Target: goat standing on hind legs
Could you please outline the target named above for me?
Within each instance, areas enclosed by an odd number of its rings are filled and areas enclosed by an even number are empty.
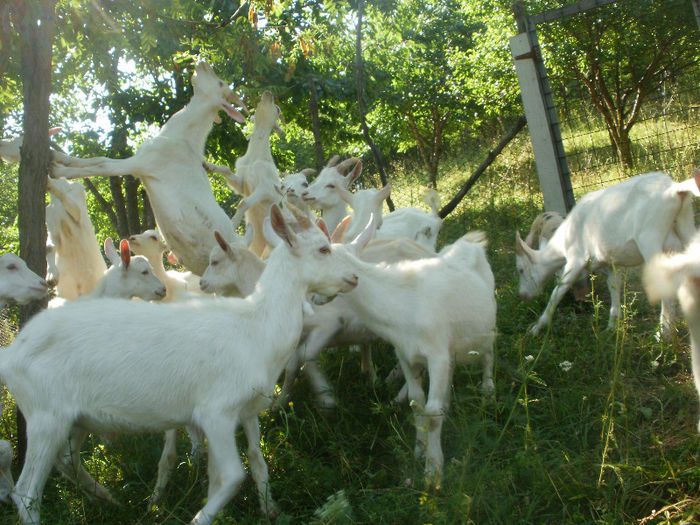
[[[199,62],[192,77],[194,94],[189,103],[166,122],[156,136],[143,144],[132,157],[125,159],[111,159],[103,157],[81,159],[54,153],[53,177],[78,178],[97,176],[114,176],[131,174],[139,178],[145,186],[160,231],[168,245],[183,265],[200,276],[207,267],[209,253],[215,242],[211,234],[211,230],[218,230],[228,241],[243,244],[226,214],[216,201],[203,166],[205,142],[214,122],[218,122],[220,110],[241,123],[245,119],[230,103],[243,104],[227,84],[219,79],[207,63]]]

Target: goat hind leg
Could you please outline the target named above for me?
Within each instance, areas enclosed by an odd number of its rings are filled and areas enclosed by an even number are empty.
[[[59,452],[68,438],[72,423],[54,414],[42,413],[27,417],[27,449],[23,468],[11,497],[18,510],[20,520],[23,524],[40,522],[40,506],[43,489],[52,467],[55,463]]]
[[[269,473],[267,465],[260,449],[260,434],[259,423],[257,414],[254,414],[249,417],[242,418],[242,423],[248,444],[247,455],[252,477],[256,485],[261,509],[264,514],[271,520],[275,518],[279,513],[277,506],[272,498],[271,491],[269,484]]]

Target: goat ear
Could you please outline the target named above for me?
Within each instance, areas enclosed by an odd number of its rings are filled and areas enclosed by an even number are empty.
[[[327,167],[333,167],[337,165],[340,159],[340,156],[338,155],[334,155],[334,156],[330,158],[326,166]]]
[[[276,233],[279,238],[287,243],[292,249],[296,244],[296,236],[287,224],[279,208],[276,205],[271,207],[270,218],[271,229]]]
[[[340,174],[345,176],[345,174],[352,164],[358,162],[359,160],[358,158],[352,157],[343,161],[336,166],[336,169]]]
[[[247,247],[251,247],[250,246],[253,242],[255,236],[255,232],[254,225],[251,223],[247,222],[246,225],[244,237],[244,241]]]
[[[515,238],[515,251],[517,256],[522,256],[524,255],[523,242],[521,237],[519,231],[516,231]]]
[[[352,217],[351,215],[347,215],[337,226],[331,236],[331,242],[336,243],[342,243],[344,239],[345,234]]]
[[[347,187],[350,187],[360,176],[362,172],[362,163],[361,159],[357,159],[356,158],[357,162],[353,168],[352,172],[348,176],[348,182]]]
[[[516,252],[516,255],[521,257],[524,256],[531,262],[535,261],[534,260],[534,253],[532,249],[528,245],[524,243],[520,235],[519,231],[516,231],[516,244],[515,248]]]
[[[375,214],[371,213],[368,223],[363,230],[351,243],[355,250],[355,253],[359,255],[362,250],[373,237],[376,231],[376,223]]]
[[[104,252],[107,258],[113,266],[119,264],[120,258],[116,250],[112,240],[109,236],[104,242]]]
[[[120,243],[120,251],[121,259],[123,263],[125,269],[129,267],[130,261],[131,256],[130,255],[129,243],[126,239],[122,239]]]
[[[224,252],[229,252],[230,248],[229,244],[225,241],[219,232],[215,230],[214,232],[214,236],[217,242],[221,248]]]
[[[391,189],[391,185],[392,184],[388,183],[379,191],[379,195],[381,198],[381,200],[386,200],[390,195]]]
[[[170,264],[175,265],[179,265],[179,261],[177,257],[174,253],[170,252],[169,253],[167,257],[167,260]]]
[[[60,127],[54,127],[49,129],[49,136],[53,136],[53,135],[58,133],[63,129]]]
[[[326,224],[324,220],[320,218],[316,220],[316,224],[323,232],[329,240],[330,242],[331,238],[331,237]]]
[[[306,168],[302,170],[301,171],[300,173],[307,177],[316,173],[316,170],[312,168]]]
[[[299,224],[300,228],[303,230],[309,229],[313,225],[309,217],[295,206],[290,203],[286,203],[286,208],[292,213]],[[281,211],[280,214],[281,217]]]
[[[695,181],[697,187],[700,192],[700,169],[698,168],[694,168],[693,171],[693,177]]]
[[[274,248],[278,246],[282,241],[282,240],[276,233],[273,229],[271,223],[270,217],[266,217],[263,222],[263,235],[268,243]]]
[[[334,188],[342,200],[348,204],[352,205],[353,195],[353,193],[349,190],[339,185]]]

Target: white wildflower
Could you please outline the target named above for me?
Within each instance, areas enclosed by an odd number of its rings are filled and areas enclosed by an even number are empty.
[[[564,371],[567,372],[571,369],[572,365],[572,364],[570,361],[566,360],[559,363],[559,367]]]

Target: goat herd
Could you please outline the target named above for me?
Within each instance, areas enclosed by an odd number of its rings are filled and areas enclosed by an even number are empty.
[[[323,407],[334,406],[331,388],[313,359],[327,346],[385,340],[393,345],[406,383],[398,397],[411,399],[416,429],[415,455],[424,457],[426,482],[437,482],[443,466],[441,427],[448,408],[454,365],[477,360],[483,366],[483,393],[491,395],[496,321],[495,285],[482,232],[472,232],[435,253],[439,224],[437,193],[426,194],[431,213],[408,207],[382,216],[382,205],[391,188],[349,191],[363,169],[360,159],[332,159],[310,185],[307,170],[280,178],[270,152],[270,135],[281,116],[270,92],[261,96],[247,150],[232,169],[205,162],[203,153],[208,135],[221,110],[241,123],[246,119],[231,103],[248,110],[226,83],[203,61],[192,76],[193,98],[129,159],[76,158],[55,152],[48,188],[52,198],[47,210],[49,281],[56,281],[56,297],[22,329],[11,346],[0,353],[0,379],[8,388],[28,422],[25,465],[15,486],[10,473],[12,448],[0,441],[0,500],[15,503],[22,523],[39,523],[42,490],[53,466],[93,495],[112,502],[112,495],[85,470],[78,455],[87,433],[165,431],[165,445],[150,505],[163,494],[174,463],[175,429],[186,427],[195,448],[207,441],[209,481],[207,502],[191,522],[210,525],[245,476],[235,440],[236,428],[242,426],[248,442],[248,459],[263,513],[272,518],[278,513],[268,485],[268,469],[260,448],[259,414],[270,405],[280,373],[286,371],[280,399],[285,400],[302,361]],[[545,311],[530,331],[535,335],[550,323],[556,305],[586,266],[607,270],[611,298],[610,327],[619,313],[620,268],[645,264],[644,281],[651,299],[662,300],[661,335],[669,335],[677,295],[691,331],[695,380],[700,377],[695,341],[700,334],[700,311],[696,305],[700,284],[700,241],[694,241],[693,195],[699,194],[700,172],[692,179],[679,184],[663,173],[644,174],[584,196],[564,220],[548,213],[538,219],[546,228],[532,233],[526,243],[516,234],[516,260],[522,298],[533,298],[557,271],[562,271]],[[69,179],[129,174],[139,177],[145,186],[159,228],[121,241],[118,252],[108,238],[103,249],[112,266],[107,270],[86,210],[84,186]],[[0,301],[25,302],[45,296],[48,282],[31,272],[15,254],[0,256]],[[229,218],[214,198],[206,172],[222,174],[231,188],[243,197],[233,218]],[[0,153],[7,161],[18,161],[21,139],[0,143]],[[190,272],[166,271],[162,263],[166,246]],[[129,333],[129,339],[107,336],[114,325]],[[427,400],[420,379],[425,368],[430,379]],[[245,215],[245,240],[236,231]],[[318,221],[310,208],[323,211]]]

